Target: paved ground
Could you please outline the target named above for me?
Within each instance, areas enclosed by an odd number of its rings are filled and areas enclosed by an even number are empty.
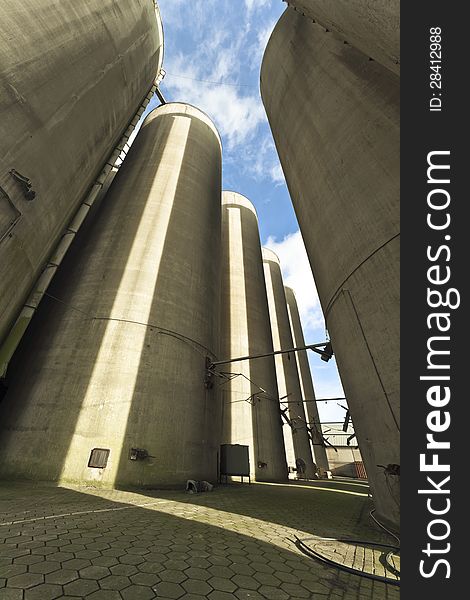
[[[398,588],[330,568],[300,553],[291,541],[294,535],[302,537],[313,535],[391,542],[372,522],[368,514],[372,506],[363,482],[327,481],[315,483],[263,484],[220,486],[210,493],[191,495],[184,492],[154,491],[143,493],[0,483],[0,600],[52,600],[56,598],[99,600],[203,600],[295,600],[309,598],[324,600],[399,600]]]

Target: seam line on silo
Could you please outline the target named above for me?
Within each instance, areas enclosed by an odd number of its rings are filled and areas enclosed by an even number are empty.
[[[342,282],[337,288],[331,297],[324,311],[325,322],[327,320],[328,316],[331,309],[333,305],[336,301],[343,290],[343,288],[346,283],[356,272],[363,265],[378,252],[390,243],[400,236],[400,231],[388,240],[378,247],[372,252],[353,269]]]

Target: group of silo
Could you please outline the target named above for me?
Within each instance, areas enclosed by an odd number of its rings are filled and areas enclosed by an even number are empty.
[[[163,45],[161,18],[152,0],[93,0],[86,2],[39,0],[5,0],[0,8],[0,105],[2,153],[0,159],[0,365],[9,377],[1,408],[0,474],[5,477],[92,482],[103,485],[171,485],[189,479],[215,479],[220,443],[248,445],[253,476],[264,481],[286,478],[287,465],[313,477],[312,441],[318,467],[327,465],[305,354],[290,353],[230,363],[230,371],[208,379],[207,366],[226,358],[267,354],[303,344],[294,295],[283,288],[278,258],[266,249],[261,255],[255,209],[248,200],[232,192],[224,193],[221,207],[221,148],[219,135],[206,115],[186,104],[165,104],[149,115],[105,197],[106,176],[144,108],[162,67]],[[262,96],[313,271],[379,516],[396,526],[399,516],[399,372],[398,187],[399,97],[398,1],[290,0],[266,48],[261,75]]]
[[[288,7],[277,24],[266,48],[261,69],[261,94],[309,258],[370,483],[378,517],[396,527],[399,521],[399,125],[399,1],[363,0],[288,0]]]
[[[275,291],[265,287],[256,212],[250,202],[238,194],[221,191],[221,140],[206,114],[185,103],[164,104],[148,115],[119,171],[106,178],[132,126],[136,124],[161,68],[163,52],[162,22],[152,0],[78,3],[78,9],[44,0],[35,11],[10,0],[0,10],[3,26],[9,37],[0,66],[3,154],[1,165],[1,303],[0,357],[8,385],[0,409],[0,475],[5,478],[62,481],[108,486],[156,486],[181,484],[188,479],[216,479],[218,471],[220,443],[248,445],[252,475],[259,480],[282,480],[288,478],[278,388],[281,384],[290,405],[287,422],[293,454],[290,467],[301,457],[307,466],[306,477],[314,474],[308,430],[297,371],[283,375],[284,363],[274,363],[271,323],[280,329],[274,343],[293,345],[279,265]],[[237,377],[208,382],[207,367],[217,359],[268,353],[264,358],[236,363]],[[21,39],[26,16],[30,25],[26,42],[12,48],[11,39]]]

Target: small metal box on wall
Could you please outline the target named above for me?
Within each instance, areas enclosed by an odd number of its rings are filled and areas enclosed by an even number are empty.
[[[244,476],[248,477],[250,483],[250,472],[249,447],[244,445],[234,444],[221,444],[220,461],[220,478],[225,477],[226,482],[228,476],[240,476],[242,481]]]

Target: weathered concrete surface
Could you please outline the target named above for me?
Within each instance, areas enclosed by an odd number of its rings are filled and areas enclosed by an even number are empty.
[[[378,465],[399,464],[399,89],[399,79],[388,70],[337,38],[333,33],[326,35],[322,29],[289,7],[280,19],[269,42],[262,64],[261,85],[262,96],[312,268],[358,439],[379,515],[396,525],[399,519],[398,478],[386,475]]]
[[[293,544],[294,535],[304,539],[313,535],[369,540],[389,544],[394,541],[375,529],[368,513],[367,484],[338,481],[296,484],[257,484],[218,487],[209,494],[189,495],[182,492],[150,492],[139,494],[119,491],[55,488],[29,485],[0,486],[0,597],[7,599],[44,600],[56,598],[86,598],[90,600],[272,600],[399,600],[398,588],[331,568],[300,553]]]
[[[0,7],[0,337],[0,343],[8,332],[37,277],[68,222],[149,91],[161,67],[163,55],[163,36],[160,16],[156,14],[153,0],[90,0],[86,2],[45,0],[2,0]],[[32,201],[25,197],[23,186],[8,173],[13,169],[29,179],[36,196]]]
[[[303,398],[307,412],[309,425],[312,437],[312,444],[314,455],[314,459],[317,465],[322,472],[329,470],[329,465],[326,450],[321,431],[320,418],[317,405],[307,351],[300,351],[295,353],[299,375],[299,379]],[[294,345],[296,347],[301,347],[305,346],[305,341],[297,303],[294,290],[292,288],[285,286],[285,292]]]
[[[310,441],[308,436],[307,423],[303,402],[298,370],[295,355],[287,354],[276,355],[275,360],[278,387],[283,409],[288,407],[287,414],[292,426],[284,424],[283,428],[288,466],[296,468],[296,459],[303,459],[306,464],[306,477],[311,478],[315,477]],[[262,253],[274,350],[286,350],[294,347],[282,277],[279,260],[276,254],[269,249],[262,247]]]
[[[182,484],[189,478],[216,480],[218,439],[214,433],[219,420],[215,390],[204,389],[205,357],[217,355],[220,278],[221,151],[219,136],[209,118],[192,106],[174,103],[160,107],[148,115],[104,202],[74,243],[50,290],[53,298],[48,297],[36,315],[11,372],[9,391],[0,408],[0,472],[3,477],[84,482],[102,486],[119,485],[144,486]],[[109,463],[105,469],[87,467],[92,448],[110,449]],[[146,449],[151,456],[145,460],[129,461],[130,448]]]
[[[220,354],[222,359],[273,352],[273,345],[262,259],[257,216],[253,205],[248,199],[238,193],[225,191],[222,196],[222,256],[221,335]],[[243,374],[222,385],[223,417],[223,430],[222,443],[249,445],[251,476],[260,481],[287,480],[287,468],[279,405],[274,356],[222,365],[219,370]]]
[[[400,72],[400,0],[287,0],[288,4],[307,17],[317,22],[325,28],[338,34],[340,38],[353,46],[397,74]]]

